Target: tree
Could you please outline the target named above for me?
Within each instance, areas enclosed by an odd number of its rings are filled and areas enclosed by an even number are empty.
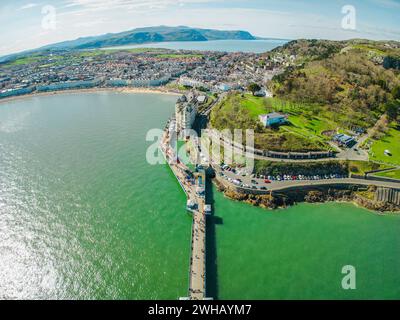
[[[252,93],[254,97],[255,93],[261,90],[261,88],[258,84],[254,83],[253,83],[249,85],[248,88],[249,91],[252,92]]]
[[[396,120],[400,113],[400,102],[396,101],[392,101],[392,102],[387,103],[385,107],[386,111],[387,114],[390,120]]]
[[[400,99],[400,86],[395,86],[397,87],[394,87],[391,93],[394,99]]]

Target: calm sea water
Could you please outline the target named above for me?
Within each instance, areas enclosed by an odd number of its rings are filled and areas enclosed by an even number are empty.
[[[173,111],[176,97],[165,95],[105,93],[69,94],[30,98],[0,104],[0,298],[109,299],[176,299],[187,294],[191,218],[185,213],[185,196],[167,166],[149,166],[144,156],[149,142],[144,141],[147,130],[162,127]],[[255,298],[400,298],[400,248],[400,216],[380,216],[348,204],[300,205],[288,209],[271,212],[225,199],[222,194],[214,191],[215,217],[209,222],[208,257],[208,294],[222,299]],[[350,292],[341,289],[341,268],[349,263],[357,269],[357,290]]]
[[[207,41],[204,42],[200,41],[176,42],[172,42],[154,43],[138,45],[124,46],[114,47],[111,49],[146,48],[163,48],[177,50],[188,50],[211,51],[236,52],[242,52],[261,53],[269,51],[286,43],[286,40],[277,40],[229,40]]]

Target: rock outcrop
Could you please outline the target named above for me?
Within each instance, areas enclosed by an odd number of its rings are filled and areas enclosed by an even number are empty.
[[[359,193],[356,191],[345,189],[319,188],[314,190],[298,190],[280,194],[275,194],[259,195],[242,193],[225,186],[215,178],[214,182],[220,192],[223,192],[226,197],[236,201],[242,201],[251,205],[271,209],[283,208],[300,202],[315,203],[320,203],[338,201],[352,202],[362,207],[379,212],[400,212],[400,206],[389,203],[376,201],[362,195],[364,193],[373,193],[376,191],[372,186],[367,192]]]

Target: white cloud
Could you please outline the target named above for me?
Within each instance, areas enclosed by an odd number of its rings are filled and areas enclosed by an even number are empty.
[[[24,10],[33,8],[38,6],[38,4],[36,3],[29,3],[27,4],[26,4],[19,8],[19,10]]]
[[[373,0],[373,2],[380,6],[387,8],[395,8],[399,9],[400,7],[400,2],[399,2],[395,0]]]
[[[177,6],[181,7],[187,4],[205,3],[218,2],[224,2],[224,0],[106,0],[108,1],[100,0],[66,0],[65,8],[78,7],[97,11],[100,10],[108,10],[122,8],[134,9],[137,8],[150,8],[148,9],[157,8],[165,8],[173,6]]]
[[[0,42],[3,46],[0,50],[0,55],[32,48],[65,40],[72,40],[80,37],[119,32],[141,27],[160,25],[167,25],[171,26],[184,25],[203,28],[228,29],[239,29],[248,31],[257,36],[294,39],[299,38],[310,38],[345,39],[351,38],[390,39],[400,39],[400,30],[396,30],[396,26],[387,25],[373,26],[373,22],[359,19],[357,31],[346,31],[341,28],[341,14],[324,16],[324,15],[311,12],[298,12],[289,8],[277,7],[249,8],[241,1],[230,0],[230,7],[210,5],[228,0],[65,0],[57,6],[57,29],[44,32],[41,26],[42,15],[31,10],[32,17],[29,21],[24,17],[25,26],[15,25],[11,32],[2,32]],[[0,17],[10,17],[13,13],[0,6]],[[369,0],[377,2],[395,5],[393,0]],[[29,28],[30,37],[26,37],[26,32]],[[234,1],[236,8],[231,8]],[[23,38],[22,42],[14,41]],[[199,5],[207,2],[209,5]],[[362,22],[371,24],[366,25]]]

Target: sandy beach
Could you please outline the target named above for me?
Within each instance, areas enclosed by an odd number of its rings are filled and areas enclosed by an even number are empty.
[[[142,88],[127,87],[117,88],[108,88],[96,87],[98,88],[82,89],[78,89],[64,90],[44,92],[34,92],[29,94],[9,97],[0,99],[0,104],[16,100],[24,99],[41,96],[47,96],[63,94],[79,94],[84,93],[107,92],[112,92],[132,94],[138,93],[155,94],[164,94],[180,96],[183,93],[166,87]]]

